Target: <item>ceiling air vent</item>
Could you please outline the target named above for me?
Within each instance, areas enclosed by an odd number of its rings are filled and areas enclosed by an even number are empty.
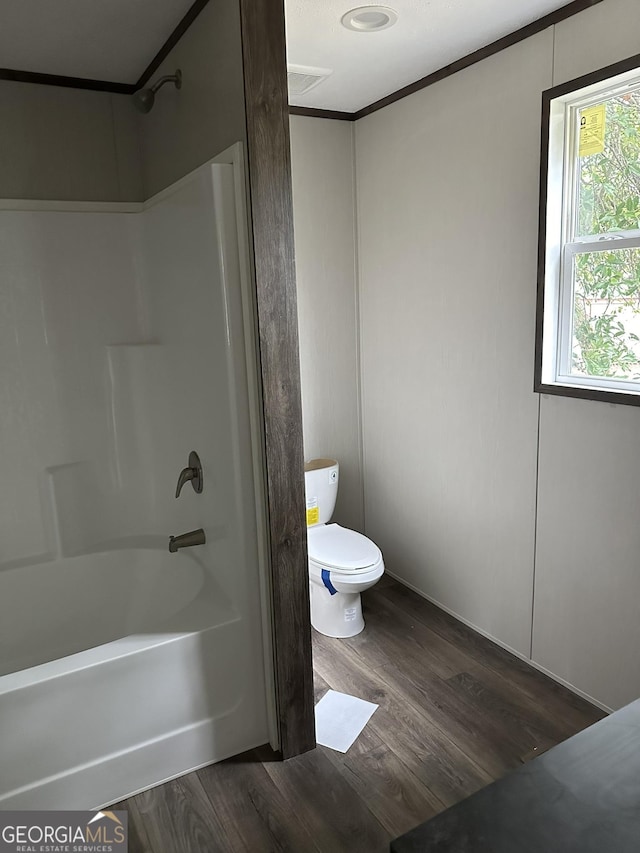
[[[288,89],[290,97],[300,96],[308,92],[332,74],[332,69],[294,65],[289,64],[288,67]]]

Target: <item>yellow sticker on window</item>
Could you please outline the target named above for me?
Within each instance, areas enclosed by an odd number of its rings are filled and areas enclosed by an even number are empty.
[[[606,104],[595,106],[581,110],[580,115],[580,129],[579,156],[584,157],[603,152],[605,145],[606,119]]]

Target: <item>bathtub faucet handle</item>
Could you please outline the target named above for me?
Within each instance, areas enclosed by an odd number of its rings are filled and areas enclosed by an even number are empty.
[[[202,466],[198,455],[194,450],[189,454],[188,467],[183,468],[180,473],[176,489],[175,497],[178,498],[184,485],[188,482],[191,482],[195,492],[199,494],[203,491],[203,475]]]

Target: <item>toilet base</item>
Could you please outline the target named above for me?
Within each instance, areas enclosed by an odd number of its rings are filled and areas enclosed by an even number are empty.
[[[312,582],[310,586],[311,623],[315,630],[324,635],[335,638],[345,638],[352,637],[363,631],[365,625],[362,610],[361,593],[344,593],[338,592],[332,595],[326,587]]]

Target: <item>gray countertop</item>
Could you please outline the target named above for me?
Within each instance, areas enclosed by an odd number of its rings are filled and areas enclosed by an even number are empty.
[[[391,853],[566,853],[640,853],[640,699],[559,745],[505,777],[392,842]]]

